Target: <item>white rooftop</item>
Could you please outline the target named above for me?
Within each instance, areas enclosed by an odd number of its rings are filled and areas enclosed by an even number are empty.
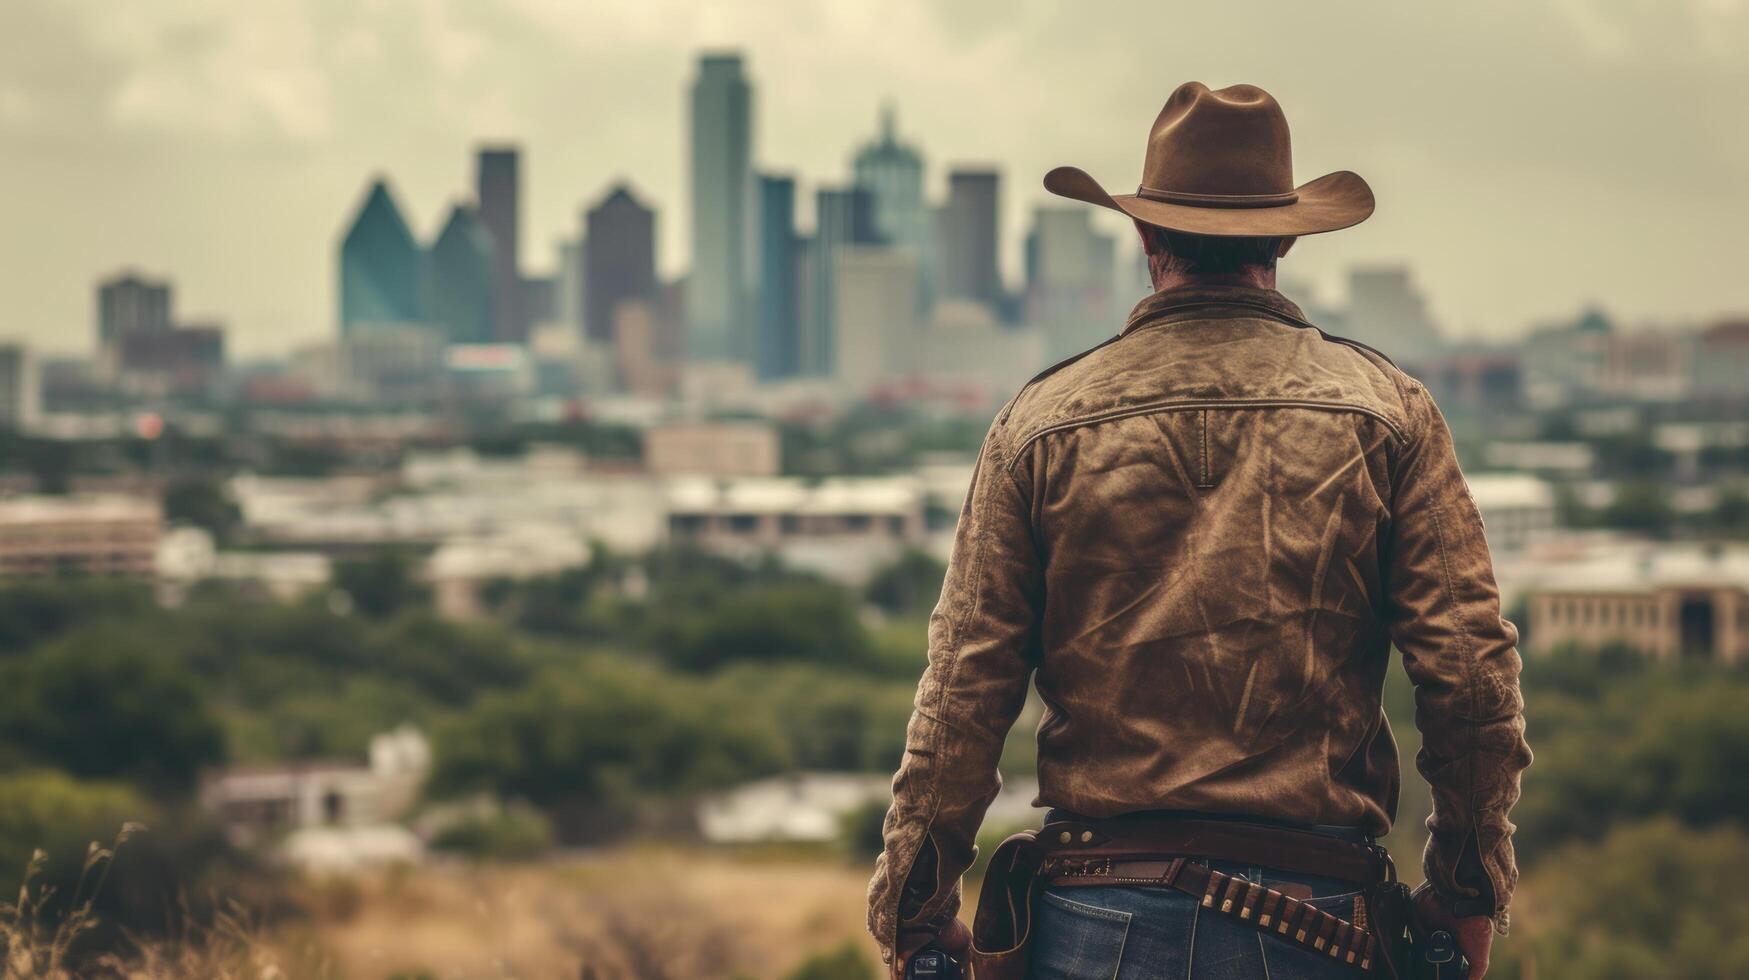
[[[1691,587],[1700,588],[1735,587],[1749,589],[1749,546],[1625,542],[1612,547],[1600,548],[1566,561],[1543,561],[1525,580],[1526,590],[1534,592],[1647,592],[1655,589]]]
[[[1502,472],[1470,474],[1466,477],[1472,495],[1482,511],[1554,507],[1555,502],[1554,490],[1547,481],[1539,477],[1523,473]]]
[[[830,478],[815,484],[797,478],[750,478],[723,480],[704,478],[674,480],[669,486],[669,510],[678,513],[770,514],[878,514],[909,515],[921,505],[923,487],[916,478],[905,477]]]
[[[155,521],[161,516],[157,502],[148,498],[119,495],[52,496],[44,495],[27,495],[0,498],[0,524],[31,524],[73,522],[136,521]]]

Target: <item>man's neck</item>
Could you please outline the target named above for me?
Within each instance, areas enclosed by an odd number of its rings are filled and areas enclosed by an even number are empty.
[[[1153,277],[1155,291],[1206,286],[1239,286],[1248,288],[1273,290],[1276,286],[1276,274],[1274,268],[1248,267],[1241,272],[1229,275],[1188,274],[1171,271],[1167,271]]]

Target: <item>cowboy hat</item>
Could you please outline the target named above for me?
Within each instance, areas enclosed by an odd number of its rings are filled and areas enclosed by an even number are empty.
[[[1374,210],[1374,196],[1364,179],[1352,172],[1338,170],[1295,188],[1292,178],[1291,141],[1286,118],[1275,99],[1256,85],[1235,85],[1215,91],[1195,81],[1175,90],[1151,127],[1141,183],[1135,194],[1113,195],[1079,167],[1056,167],[1044,177],[1044,186],[1052,193],[1119,211],[1145,224],[1193,234],[1230,237],[1288,237],[1340,230],[1365,220]]]

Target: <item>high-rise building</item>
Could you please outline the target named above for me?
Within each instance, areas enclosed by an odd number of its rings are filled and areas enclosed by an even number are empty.
[[[991,170],[961,170],[950,172],[948,197],[938,216],[938,266],[941,274],[936,293],[943,298],[970,299],[996,307],[1001,301],[1002,287],[998,261],[999,237],[999,174]]]
[[[910,250],[883,245],[849,244],[836,250],[834,274],[835,306],[833,319],[836,333],[833,346],[837,356],[835,375],[854,392],[860,393],[884,378],[907,372],[912,365],[906,362],[916,333],[917,260]]]
[[[558,308],[557,279],[553,276],[525,276],[520,279],[521,302],[520,311],[531,330],[536,325],[552,323],[556,318]]]
[[[759,179],[759,311],[756,323],[757,337],[757,372],[762,381],[793,376],[801,371],[801,335],[800,330],[798,276],[800,263],[799,244],[795,226],[795,180],[790,176],[761,175]]]
[[[610,342],[613,337],[615,308],[623,302],[651,298],[656,288],[655,255],[655,212],[638,200],[627,185],[619,184],[585,215],[585,251],[584,302],[586,332],[591,341]]]
[[[878,234],[890,244],[911,250],[919,272],[918,297],[920,307],[927,308],[933,288],[933,237],[931,215],[924,196],[924,166],[921,153],[897,140],[894,109],[887,105],[881,115],[881,130],[877,139],[863,147],[855,156],[852,166],[854,184],[872,193],[874,226]]]
[[[1360,266],[1351,270],[1349,280],[1349,303],[1345,317],[1350,338],[1377,347],[1389,356],[1401,360],[1416,360],[1437,352],[1441,344],[1439,330],[1428,314],[1424,297],[1411,283],[1409,270],[1403,266]]]
[[[427,256],[427,293],[425,305],[428,321],[437,326],[449,344],[491,343],[498,339],[496,333],[495,240],[471,207],[457,203]]]
[[[586,241],[582,238],[561,241],[558,247],[558,272],[556,278],[556,313],[558,321],[573,327],[580,335],[584,327],[584,307],[585,289],[584,285]]]
[[[750,312],[753,226],[750,220],[753,192],[751,168],[753,114],[752,91],[739,54],[703,55],[690,94],[691,138],[690,142],[692,259],[686,295],[689,355],[695,360],[751,359]]]
[[[1027,320],[1042,329],[1049,357],[1060,358],[1083,350],[1107,338],[1114,329],[1114,311],[1111,296],[1114,280],[1115,240],[1093,228],[1090,208],[1042,206],[1035,209],[1033,227],[1027,238]]]
[[[835,279],[838,268],[837,254],[848,246],[877,244],[880,240],[873,225],[872,195],[863,188],[820,188],[816,195],[816,228],[809,253],[809,293],[810,307],[806,329],[802,333],[800,364],[802,373],[819,376],[830,376],[836,373],[838,364],[836,315],[838,310]]]
[[[378,178],[372,184],[344,236],[340,250],[339,295],[339,318],[341,335],[348,335],[365,326],[385,326],[417,322],[422,319],[420,278],[421,250],[385,180]]]
[[[23,344],[8,343],[0,345],[0,430],[19,431],[29,429],[37,420],[41,404],[36,365]]]
[[[477,156],[476,190],[480,221],[495,243],[493,266],[493,328],[491,340],[519,343],[526,339],[527,325],[521,305],[519,246],[520,222],[520,171],[519,150],[513,145],[481,148]]]
[[[113,349],[121,335],[139,332],[165,332],[172,328],[172,287],[168,282],[148,279],[136,272],[127,271],[100,282],[98,289],[98,331],[100,345],[107,350]]]

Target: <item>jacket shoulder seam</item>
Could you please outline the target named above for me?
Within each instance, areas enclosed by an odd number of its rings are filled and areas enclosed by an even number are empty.
[[[1335,400],[1274,398],[1180,398],[1158,400],[1089,413],[1059,413],[1041,420],[1018,442],[1002,464],[1006,470],[1035,443],[1044,437],[1057,432],[1140,416],[1213,408],[1297,408],[1364,415],[1379,421],[1391,434],[1394,442],[1401,444],[1405,437],[1402,426],[1381,411],[1355,403]]]

